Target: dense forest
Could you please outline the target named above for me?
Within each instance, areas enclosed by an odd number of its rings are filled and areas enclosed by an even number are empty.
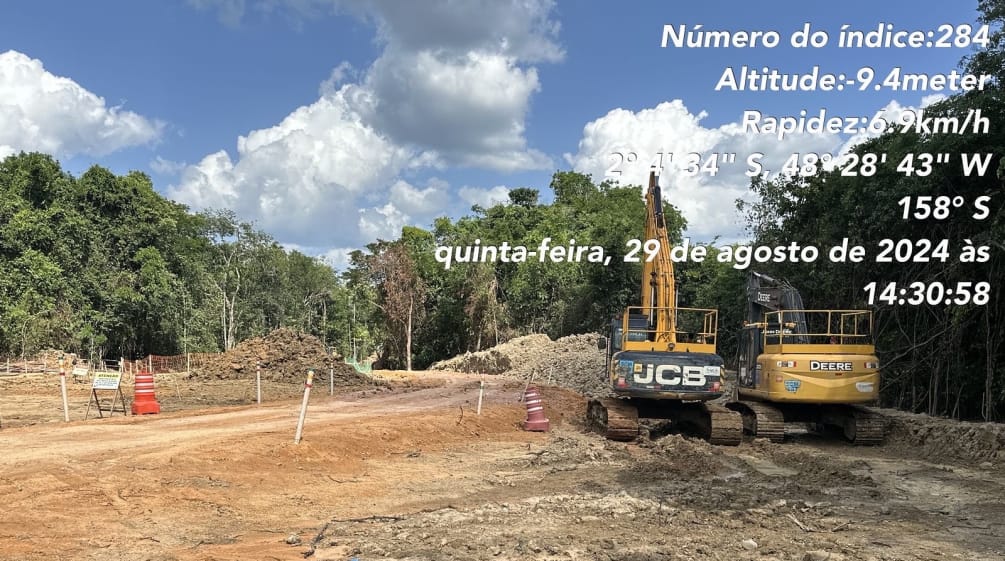
[[[362,358],[373,354],[388,366],[423,366],[451,354],[488,347],[520,333],[541,332],[556,336],[595,329],[635,297],[641,265],[616,258],[610,268],[588,263],[553,264],[545,262],[464,264],[447,269],[435,260],[435,246],[508,243],[534,245],[548,236],[560,243],[578,237],[623,255],[627,238],[636,237],[645,211],[638,186],[595,185],[588,176],[571,172],[556,172],[551,185],[556,201],[540,205],[536,189],[513,189],[510,204],[473,209],[473,215],[458,220],[438,219],[431,231],[407,226],[395,241],[380,241],[352,254],[350,270],[340,274],[318,259],[284,249],[274,240],[228,211],[193,213],[155,192],[149,178],[138,171],[119,177],[97,165],[74,179],[50,156],[35,153],[10,156],[0,165],[0,355],[29,356],[44,348],[61,348],[94,358],[227,350],[240,341],[288,325],[316,335],[342,355]],[[677,236],[685,225],[678,211],[669,208],[670,226]]]
[[[525,187],[511,190],[509,203],[480,208],[457,220],[438,218],[429,230],[406,226],[397,240],[380,240],[352,254],[349,269],[340,274],[318,259],[290,250],[228,211],[194,213],[156,193],[147,175],[137,172],[119,177],[97,165],[76,178],[64,172],[52,157],[35,153],[14,155],[0,163],[0,355],[27,356],[45,348],[62,348],[95,358],[226,350],[244,339],[287,325],[315,334],[342,356],[375,357],[388,367],[422,367],[447,356],[483,349],[523,333],[567,334],[601,330],[612,316],[639,299],[641,264],[623,261],[627,240],[641,236],[644,210],[640,186],[617,186],[571,171],[556,171],[549,186],[552,203],[542,204],[540,190]],[[951,97],[925,109],[929,116],[959,117],[976,108],[992,123],[989,132],[957,134],[893,131],[855,147],[855,154],[886,153],[890,162],[900,162],[906,154],[951,153],[954,158],[923,175],[881,165],[874,174],[849,176],[837,170],[751,182],[756,203],[737,202],[754,245],[786,245],[793,241],[826,249],[847,239],[868,249],[870,257],[859,263],[833,263],[824,257],[811,264],[767,263],[756,269],[791,281],[811,308],[865,308],[867,283],[991,283],[987,302],[958,305],[901,305],[891,300],[875,302],[877,343],[884,374],[882,393],[884,405],[969,419],[1005,418],[1005,301],[1000,293],[1005,280],[1001,254],[1005,220],[1001,202],[1003,179],[1005,46],[1000,25],[1005,16],[1005,3],[981,0],[982,20],[995,26],[988,48],[964,59],[966,71],[995,77],[986,89]],[[720,309],[720,354],[732,363],[745,310],[745,271],[710,257],[701,263],[681,263],[677,272],[681,305]],[[457,263],[447,268],[435,258],[437,246],[538,245],[544,239],[603,246],[611,264],[527,262]],[[966,213],[905,219],[899,202],[905,196],[944,196],[972,202],[987,196],[989,213],[979,220]],[[905,262],[877,263],[874,258],[883,240],[947,240],[947,252]],[[994,154],[985,173],[966,172],[956,154]],[[687,224],[678,210],[666,203],[671,241],[678,241]]]
[[[329,337],[345,337],[349,327],[345,311],[348,295],[332,269],[301,253],[285,251],[272,239],[224,211],[195,214],[157,194],[147,176],[137,171],[120,177],[96,165],[76,179],[64,172],[53,158],[39,154],[19,154],[0,162],[0,355],[25,356],[47,347],[62,348],[95,358],[223,350],[233,347],[239,340],[282,326],[294,326]]]

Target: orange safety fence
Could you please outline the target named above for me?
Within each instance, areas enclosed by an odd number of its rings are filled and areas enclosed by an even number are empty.
[[[92,371],[116,371],[120,370],[126,373],[133,373],[143,370],[151,370],[156,373],[179,373],[199,367],[213,357],[217,357],[221,353],[191,353],[187,355],[176,355],[172,356],[150,355],[133,360],[106,358],[92,362],[79,357],[75,365],[86,365]],[[24,361],[20,357],[0,358],[0,375],[7,375],[47,373],[59,374],[59,361],[55,358],[34,358]],[[73,367],[68,363],[65,368],[69,370]]]

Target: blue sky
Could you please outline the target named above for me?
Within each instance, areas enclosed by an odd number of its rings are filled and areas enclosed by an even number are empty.
[[[602,180],[613,150],[764,151],[775,161],[797,150],[840,151],[850,139],[842,135],[803,135],[781,142],[769,135],[742,134],[730,128],[747,108],[781,116],[825,108],[832,116],[870,116],[885,107],[891,116],[934,92],[716,92],[713,88],[726,66],[778,67],[782,72],[806,72],[818,64],[823,72],[852,74],[869,65],[880,75],[898,65],[906,72],[947,73],[970,49],[792,49],[786,38],[806,22],[830,33],[833,45],[840,24],[871,31],[882,21],[907,30],[936,30],[940,24],[974,23],[977,0],[939,3],[843,1],[839,6],[804,2],[552,2],[340,0],[205,0],[150,2],[99,0],[86,2],[8,2],[0,27],[0,153],[22,150],[53,152],[74,175],[97,163],[120,173],[138,169],[151,175],[159,192],[196,208],[229,206],[289,246],[339,261],[346,251],[379,237],[392,237],[403,223],[427,226],[436,215],[460,216],[474,204],[504,199],[508,188],[537,187],[548,201],[547,183],[555,169],[578,169]],[[739,168],[715,178],[663,176],[671,200],[683,209],[696,239],[741,237],[731,201],[745,195],[746,179]],[[777,30],[783,43],[772,49],[661,49],[662,25],[703,24],[709,30]],[[636,166],[624,180],[641,183],[646,166]]]

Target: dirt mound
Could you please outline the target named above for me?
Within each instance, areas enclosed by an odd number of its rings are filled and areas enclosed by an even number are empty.
[[[553,341],[545,334],[534,334],[516,338],[486,350],[462,355],[432,364],[429,369],[497,375],[501,374],[528,379],[532,377],[537,382],[554,384],[570,388],[587,395],[596,396],[608,395],[609,391],[603,378],[604,355],[597,347],[599,335],[593,334],[570,335]]]
[[[722,470],[723,466],[715,456],[716,452],[714,447],[706,441],[692,439],[676,434],[671,434],[643,444],[652,449],[654,458],[640,473],[646,472],[657,477],[666,477],[668,473],[678,477],[693,478],[714,475]]]
[[[262,364],[262,379],[279,382],[303,382],[309,369],[314,369],[316,378],[327,381],[331,360],[320,340],[311,335],[287,328],[280,328],[265,336],[243,341],[230,351],[210,357],[193,366],[192,377],[199,379],[232,379],[254,377],[257,363]],[[334,376],[336,385],[354,385],[366,382],[365,378],[349,365],[336,361],[334,365]]]
[[[516,338],[486,350],[473,353],[469,352],[446,360],[437,362],[430,366],[430,370],[444,370],[471,373],[476,373],[497,375],[509,373],[511,369],[537,360],[543,350],[553,342],[546,334],[533,334]]]
[[[995,461],[1005,459],[1005,424],[968,422],[888,409],[882,409],[882,413],[888,420],[886,441],[890,445],[908,448],[930,459],[985,460]]]

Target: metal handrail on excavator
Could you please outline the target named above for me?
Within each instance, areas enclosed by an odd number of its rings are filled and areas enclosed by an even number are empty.
[[[714,353],[718,324],[718,311],[713,309],[697,308],[629,306],[622,318],[621,348],[628,350],[673,350]],[[651,314],[665,314],[674,316],[674,322],[667,322],[677,328],[672,332],[662,331],[645,326],[630,325],[630,317],[649,318]],[[693,331],[679,329],[681,325],[687,325],[687,322],[681,322],[679,318],[691,314],[701,314],[701,329]]]
[[[871,347],[873,342],[874,317],[872,310],[798,310],[792,309],[764,313],[764,322],[763,343],[765,347],[788,345],[850,345]],[[826,331],[791,331],[798,325],[793,319],[798,318],[804,325],[811,323],[805,319],[811,314],[826,315]],[[769,327],[778,327],[777,332],[773,332]],[[834,325],[838,327],[837,331],[833,330]],[[867,324],[867,330],[863,324]]]

